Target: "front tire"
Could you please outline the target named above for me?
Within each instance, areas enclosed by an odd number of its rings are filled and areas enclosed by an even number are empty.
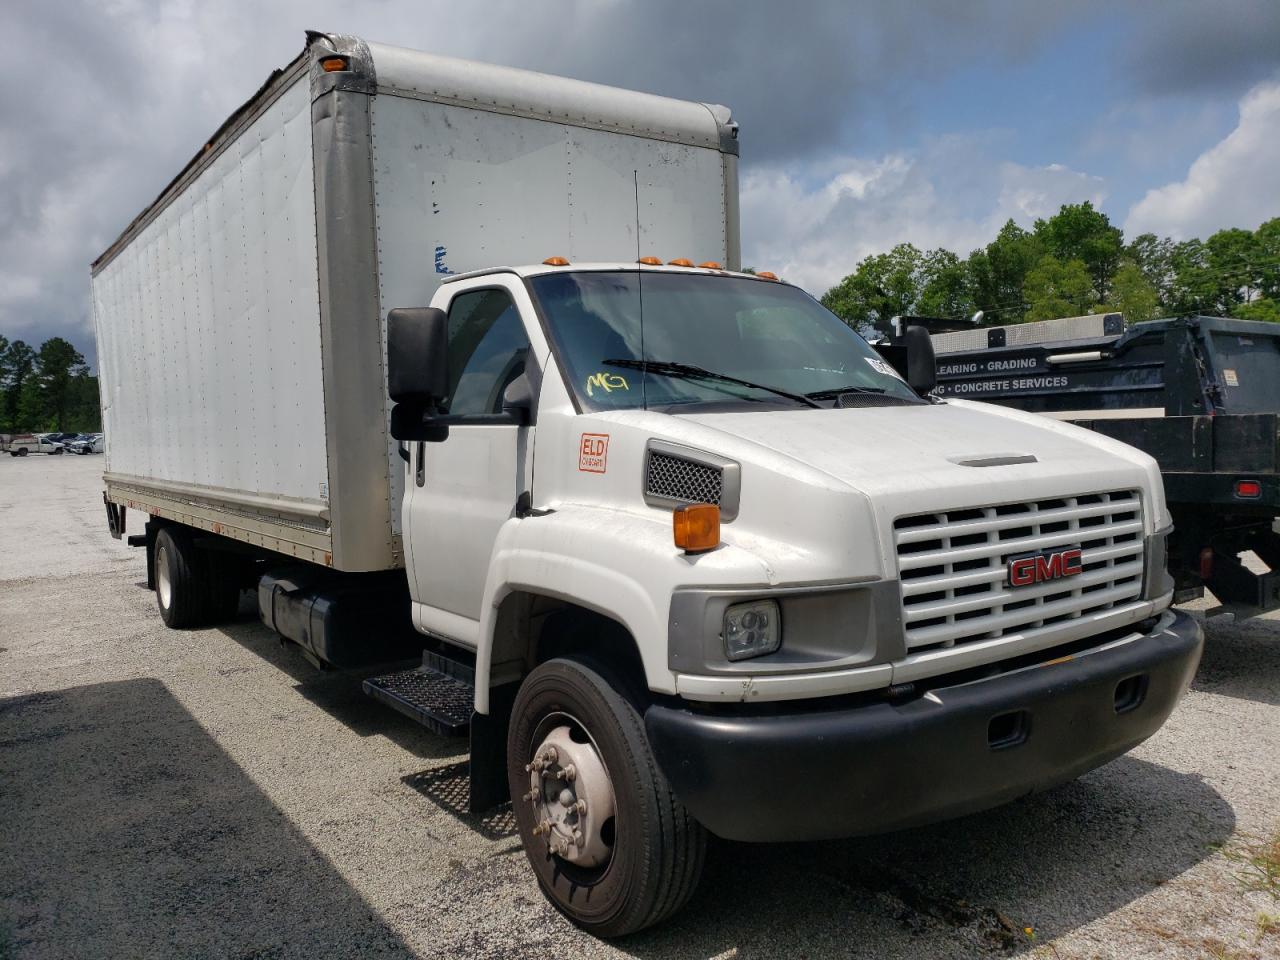
[[[540,665],[523,681],[513,706],[507,749],[508,779],[520,834],[529,860],[545,895],[557,909],[593,935],[607,938],[629,934],[662,921],[684,905],[697,887],[705,859],[706,833],[672,793],[651,752],[640,713],[608,679],[607,670],[586,659],[558,658]]]

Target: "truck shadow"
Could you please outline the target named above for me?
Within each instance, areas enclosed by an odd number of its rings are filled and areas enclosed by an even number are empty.
[[[97,684],[0,700],[0,902],[0,955],[76,957],[336,955],[362,948],[383,957],[413,957],[408,947],[157,679],[139,679]]]
[[[1256,618],[1238,621],[1229,615],[1202,620],[1205,632],[1205,645],[1200,666],[1192,686],[1194,690],[1270,705],[1280,705],[1280,621],[1267,618]]]
[[[353,673],[315,667],[295,644],[285,641],[259,621],[255,604],[243,597],[237,620],[217,627],[218,631],[292,679],[296,691],[302,698],[319,707],[360,737],[383,736],[414,755],[424,759],[437,759],[464,755],[469,747],[465,738],[451,739],[435,736],[424,727],[384,706],[363,693],[360,675]]]
[[[702,957],[733,949],[761,956],[985,956],[993,953],[1021,953],[1128,904],[1205,859],[1231,834],[1236,820],[1229,804],[1201,778],[1126,756],[1072,784],[984,813],[940,825],[882,836],[813,844],[757,845],[716,842],[710,851],[706,875],[694,899],[670,924],[618,944],[637,957]],[[779,816],[804,816],[803,811],[779,811]]]

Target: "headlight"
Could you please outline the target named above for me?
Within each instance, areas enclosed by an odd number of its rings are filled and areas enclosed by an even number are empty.
[[[762,656],[777,651],[780,646],[780,616],[778,604],[773,600],[764,600],[731,605],[725,609],[722,632],[727,660],[736,661]]]

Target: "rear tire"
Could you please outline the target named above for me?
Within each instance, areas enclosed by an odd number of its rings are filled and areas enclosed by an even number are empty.
[[[26,457],[29,452],[27,448],[21,448],[16,455],[20,457]]]
[[[526,853],[543,891],[552,904],[580,927],[599,937],[619,937],[659,923],[684,905],[696,888],[705,861],[706,833],[672,793],[650,750],[641,714],[608,678],[607,669],[584,658],[558,658],[538,666],[522,683],[514,703],[508,737],[507,766],[513,806]],[[564,834],[540,829],[548,803],[531,796],[531,774],[525,766],[543,758],[544,743],[568,726],[575,750],[595,749],[612,789],[614,816],[597,831],[612,850],[607,860],[594,867],[581,866],[552,851]],[[578,848],[590,851],[597,830],[588,823],[592,807],[588,807],[582,821],[584,832],[593,832]],[[583,796],[593,792],[585,776],[570,785]],[[543,774],[555,790],[565,781]]]
[[[224,557],[212,551],[200,549],[195,543],[191,531],[183,527],[164,527],[157,536],[154,554],[154,578],[157,603],[162,619],[169,628],[184,629],[208,626],[230,619],[237,611],[239,600],[239,583],[234,566]]]

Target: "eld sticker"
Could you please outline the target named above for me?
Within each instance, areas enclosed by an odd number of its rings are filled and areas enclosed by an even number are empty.
[[[610,435],[602,434],[585,433],[581,435],[579,466],[580,472],[605,473],[607,466],[607,451]]]
[[[1224,368],[1223,372],[1224,380],[1227,386],[1234,387],[1239,387],[1239,382],[1236,370],[1229,368]]]
[[[621,375],[602,372],[598,372],[587,378],[586,383],[586,389],[589,396],[594,396],[596,390],[601,390],[607,393],[617,390],[629,390],[629,386],[625,378]]]
[[[877,371],[885,375],[900,379],[900,374],[887,362],[882,359],[873,357],[865,357],[867,364]]]

